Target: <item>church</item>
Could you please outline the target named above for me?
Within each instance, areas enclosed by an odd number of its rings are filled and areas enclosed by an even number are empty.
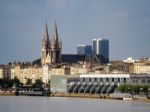
[[[54,33],[51,40],[50,38],[49,40],[48,26],[46,21],[44,35],[44,38],[42,39],[41,50],[41,59],[40,59],[42,67],[44,65],[60,64],[61,63],[76,63],[80,61],[85,61],[86,56],[85,55],[71,54],[62,54],[62,43],[58,36],[57,25],[55,21],[54,29]]]
[[[91,60],[95,59],[96,56],[97,63],[104,62],[100,59],[102,58],[98,55],[93,55],[89,56],[76,54],[62,54],[62,43],[58,36],[58,34],[57,25],[55,21],[54,29],[54,33],[51,40],[50,38],[49,40],[48,26],[46,21],[44,35],[44,38],[42,39],[41,54],[41,59],[40,59],[42,67],[44,65],[48,65],[64,63],[72,64],[73,63],[83,62],[83,63],[88,60],[90,60],[91,63]]]
[[[52,39],[50,41],[49,37],[48,28],[47,21],[45,27],[44,37],[42,41],[42,46],[41,50],[42,48],[41,55],[41,64],[43,65],[48,64],[61,63],[61,58],[62,46],[62,42],[59,40],[58,35],[56,22],[55,21],[54,32]]]

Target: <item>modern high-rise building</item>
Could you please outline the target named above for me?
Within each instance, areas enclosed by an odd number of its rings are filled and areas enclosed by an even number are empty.
[[[77,53],[80,55],[91,55],[92,53],[92,46],[90,45],[77,45]]]
[[[106,62],[109,61],[109,40],[107,39],[103,39],[99,38],[97,39],[93,39],[93,54],[100,55]]]

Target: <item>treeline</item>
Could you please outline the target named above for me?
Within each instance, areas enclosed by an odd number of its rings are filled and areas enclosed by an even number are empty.
[[[23,85],[17,77],[14,77],[14,79],[0,79],[0,89],[11,89],[13,86],[18,87],[22,87]],[[42,88],[44,83],[43,82],[41,79],[36,79],[34,83],[33,84],[31,79],[27,79],[27,81],[25,85],[29,85],[33,88]]]
[[[118,87],[118,91],[123,92],[121,93],[126,93],[139,94],[150,94],[150,85],[135,85],[127,84],[123,84]]]
[[[18,87],[22,85],[22,84],[18,78],[16,77],[13,78],[15,79],[0,79],[0,88],[3,89],[8,89],[13,87],[14,84],[17,88]]]

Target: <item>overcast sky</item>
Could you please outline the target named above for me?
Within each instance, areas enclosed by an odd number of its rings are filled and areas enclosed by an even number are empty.
[[[137,58],[146,57],[150,57],[150,0],[0,0],[0,63],[6,63],[10,61],[20,60],[21,61],[30,61],[39,58],[41,55],[41,41],[43,37],[45,25],[45,21],[47,20],[48,24],[50,38],[52,38],[53,33],[54,29],[54,21],[56,20],[57,22],[59,37],[62,41],[63,46],[62,53],[76,53],[76,45],[81,44],[92,44],[92,38],[105,38],[109,39],[110,43],[110,59],[124,59],[131,56]]]

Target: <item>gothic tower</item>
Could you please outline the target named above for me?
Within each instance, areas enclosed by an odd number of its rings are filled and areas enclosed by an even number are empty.
[[[49,57],[50,55],[50,44],[48,31],[47,21],[45,27],[44,37],[42,41],[42,45],[41,58],[41,63],[42,65],[50,63],[50,59]],[[47,59],[49,58],[49,60]]]
[[[42,46],[41,59],[41,63],[42,65],[46,64],[50,64],[61,63],[61,54],[62,44],[58,37],[57,26],[55,21],[55,25],[53,38],[49,41],[49,37],[48,30],[47,21],[45,27],[44,39],[42,41]]]
[[[55,21],[54,30],[54,32],[52,40],[50,41],[51,55],[51,63],[60,63],[61,61],[61,54],[62,44],[58,37],[57,26]]]

